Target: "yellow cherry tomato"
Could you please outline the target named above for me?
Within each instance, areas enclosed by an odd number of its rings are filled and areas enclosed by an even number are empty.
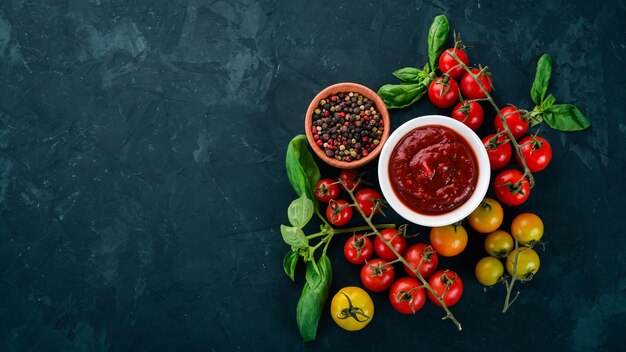
[[[518,247],[519,253],[517,263],[517,271],[515,277],[518,279],[526,281],[531,279],[536,273],[539,269],[540,265],[540,260],[538,255],[532,248],[524,247]],[[515,252],[514,250],[509,253],[507,257],[506,266],[507,270],[510,275],[513,275],[514,264],[515,256]]]
[[[542,220],[536,215],[532,213],[523,213],[514,218],[511,227],[511,234],[522,244],[533,245],[541,239],[544,233],[544,226]]]
[[[496,200],[489,198],[484,198],[480,204],[467,218],[469,225],[476,231],[482,233],[489,233],[498,229],[503,221],[503,208]]]
[[[468,241],[468,237],[467,232],[463,226],[459,224],[454,224],[441,227],[433,227],[430,232],[430,241],[432,246],[438,254],[447,257],[455,256],[462,252],[466,248]]]
[[[337,325],[346,330],[351,331],[355,331],[363,329],[373,318],[374,314],[374,305],[372,299],[366,291],[356,286],[351,286],[343,288],[336,293],[331,302],[330,309],[331,316]]]
[[[504,267],[500,259],[493,257],[489,256],[481,259],[477,264],[475,270],[475,274],[477,278],[480,283],[486,286],[491,286],[497,283],[504,273]]]
[[[492,256],[500,258],[506,257],[510,251],[514,249],[514,242],[512,237],[506,231],[498,230],[493,232],[486,236],[484,243],[484,247],[487,253]]]

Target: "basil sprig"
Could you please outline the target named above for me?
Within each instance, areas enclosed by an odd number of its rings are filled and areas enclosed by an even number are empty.
[[[311,219],[317,206],[316,198],[314,196],[314,188],[320,178],[320,172],[307,146],[308,142],[304,135],[298,135],[292,139],[288,146],[286,157],[286,169],[289,181],[299,197],[292,202],[287,211],[288,219],[291,226],[281,225],[280,229],[283,241],[292,248],[285,256],[283,260],[283,268],[286,274],[291,280],[295,280],[295,272],[300,256],[306,264],[305,283],[296,310],[296,319],[299,331],[304,341],[311,341],[315,339],[318,323],[328,299],[329,291],[332,279],[332,270],[329,258],[324,253],[316,263],[314,255],[315,248],[309,245],[309,241],[303,230]]]
[[[384,85],[379,89],[378,94],[388,108],[402,108],[411,105],[420,99],[427,91],[431,81],[434,79],[439,57],[445,48],[449,31],[449,20],[443,15],[438,15],[433,21],[428,33],[428,52],[429,64],[426,64],[423,69],[411,67],[407,67],[394,71],[393,75],[405,83],[399,84],[388,84]]]
[[[538,62],[534,81],[530,92],[532,100],[536,105],[531,113],[530,118],[532,127],[544,121],[548,126],[554,129],[562,131],[578,131],[586,129],[590,126],[590,122],[576,106],[569,104],[555,104],[556,100],[552,94],[545,96],[548,86],[552,70],[552,59],[547,53],[541,56]]]

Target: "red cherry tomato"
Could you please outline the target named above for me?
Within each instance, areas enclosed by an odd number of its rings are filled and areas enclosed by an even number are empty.
[[[355,197],[358,205],[363,211],[366,216],[371,216],[375,205],[376,201],[381,202],[382,198],[381,194],[375,190],[371,188],[364,188],[357,192]],[[376,209],[374,213],[378,213],[380,208],[380,204],[376,206]]]
[[[346,224],[351,220],[353,213],[352,209],[347,201],[340,199],[336,200],[330,200],[329,204],[326,210],[326,216],[329,222],[334,225],[338,226],[342,226]]]
[[[369,290],[373,292],[382,292],[388,289],[393,283],[395,276],[395,271],[392,265],[388,264],[387,261],[378,258],[371,260],[362,267],[360,274],[360,278],[363,285]]]
[[[469,58],[464,50],[460,49],[449,48],[442,53],[438,61],[440,69],[442,73],[446,73],[452,77],[456,79],[461,78],[465,72],[464,68],[459,65],[457,60],[452,57],[449,53],[455,53],[458,58],[466,65],[469,65]]]
[[[552,159],[552,149],[548,141],[542,137],[536,136],[528,136],[521,141],[522,149],[521,148],[522,154],[530,171],[533,172],[537,172],[546,168]],[[518,155],[516,153],[516,158],[519,165],[522,165]]]
[[[497,139],[497,143],[495,138],[496,134],[490,134],[483,138],[482,141],[486,149],[489,158],[490,164],[492,170],[497,170],[502,168],[506,166],[509,162],[512,156],[512,147],[510,142],[505,135],[500,135]]]
[[[457,82],[449,76],[445,75],[442,77],[438,77],[430,83],[428,90],[428,95],[430,100],[436,107],[441,108],[447,108],[453,105],[459,100],[459,88]]]
[[[475,131],[482,125],[484,117],[484,111],[480,103],[472,101],[472,102],[463,101],[458,103],[453,109],[452,112],[451,117],[457,120],[462,122],[466,125],[471,129]]]
[[[337,199],[340,192],[340,188],[336,181],[326,178],[328,179],[323,179],[318,182],[315,187],[314,193],[317,198],[322,202],[327,203],[332,199]]]
[[[351,236],[345,243],[344,248],[344,256],[350,263],[355,264],[363,264],[372,257],[373,253],[373,245],[370,239],[360,234]]]
[[[390,241],[393,247],[399,254],[403,255],[405,251],[407,246],[406,239],[398,233],[398,229],[385,229],[380,231],[381,235],[386,239],[384,240]],[[388,246],[377,236],[374,242],[374,248],[377,255],[381,258],[387,260],[395,260],[396,256]]]
[[[508,169],[497,175],[494,181],[494,192],[499,200],[503,203],[509,206],[516,206],[525,202],[528,198],[530,194],[530,185],[527,178],[523,176],[523,173],[514,169]]]
[[[460,82],[460,87],[462,95],[466,99],[480,99],[486,97],[484,93],[479,85],[469,73],[465,73]],[[492,89],[492,81],[491,74],[485,71],[486,72],[481,73],[479,69],[475,68],[469,69],[473,74],[478,76],[480,82],[484,86],[488,93],[490,93]]]
[[[424,288],[419,286],[422,286],[421,282],[414,278],[408,277],[403,277],[394,282],[389,291],[389,299],[394,309],[403,314],[413,314],[422,308],[426,300],[426,294]]]
[[[519,112],[517,107],[508,105],[500,110],[501,114],[505,117],[506,122],[514,137],[517,139],[521,138],[527,132],[529,128],[529,121],[523,117]],[[494,121],[494,125],[497,131],[499,132],[504,130],[502,119],[496,114]]]
[[[460,299],[462,295],[464,286],[460,277],[452,270],[440,270],[435,273],[429,278],[428,282],[438,296],[442,298],[445,304],[449,307],[457,303]],[[427,293],[430,300],[436,305],[441,306],[439,302],[429,290]]]
[[[404,257],[411,267],[415,269],[419,267],[419,271],[423,278],[427,279],[431,275],[434,273],[438,265],[438,255],[432,246],[422,243],[411,245],[405,252]],[[416,277],[416,275],[404,264],[404,269],[409,276]],[[424,252],[430,252],[422,262],[420,265]]]
[[[339,180],[343,181],[349,189],[350,189],[354,192],[358,191],[362,185],[361,178],[360,174],[356,171],[351,169],[342,170],[339,175]],[[342,184],[341,186],[342,189],[346,190]]]

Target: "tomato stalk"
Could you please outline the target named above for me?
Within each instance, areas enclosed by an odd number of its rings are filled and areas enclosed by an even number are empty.
[[[386,246],[393,252],[397,259],[396,259],[412,270],[413,272],[420,281],[425,289],[429,291],[437,300],[446,313],[442,320],[449,319],[453,322],[457,329],[460,331],[463,329],[461,325],[447,306],[444,301],[430,285],[427,281],[421,274],[418,269],[413,269],[406,259],[394,248],[390,241],[385,239],[372,222],[371,216],[366,216],[363,210],[357,205],[356,208],[369,226],[373,233],[375,233],[377,237],[381,239]],[[347,191],[355,205],[357,201],[353,191],[349,190]],[[423,256],[418,267],[419,267],[426,256]]]
[[[507,124],[505,116],[501,112],[494,100],[489,93],[480,80],[463,61],[459,59],[455,52],[449,52],[448,54],[457,61],[460,66],[471,76],[481,89],[485,95],[483,99],[489,102],[493,107],[502,121],[504,130],[508,136],[511,143],[520,159],[524,172],[521,179],[516,184],[521,184],[524,178],[527,177],[531,188],[534,188],[535,181],[531,171],[528,167],[522,153],[521,146],[516,140]]]
[[[501,313],[506,313],[510,307],[518,297],[520,292],[517,291],[513,299],[510,299],[512,290],[515,282],[516,281],[517,267],[519,255],[519,243],[517,237],[518,236],[514,236],[515,245],[514,252],[513,271],[512,276],[510,282],[504,279],[504,283],[506,287],[507,294],[506,295],[503,309]]]

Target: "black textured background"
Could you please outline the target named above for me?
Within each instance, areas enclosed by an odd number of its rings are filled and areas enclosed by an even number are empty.
[[[492,350],[506,346],[509,351],[546,350],[614,350],[626,343],[626,273],[624,217],[626,128],[624,78],[626,4],[622,1],[340,1],[60,0],[0,2],[0,351],[146,350],[199,351],[393,349],[403,346],[420,349]],[[547,51],[555,64],[550,90],[560,102],[575,102],[593,123],[590,131],[563,134],[543,127],[541,133],[553,143],[554,157],[551,167],[537,175],[537,186],[528,202],[508,215],[531,209],[544,219],[548,244],[536,279],[520,287],[522,294],[508,315],[500,314],[504,288],[483,289],[473,278],[473,265],[482,254],[479,236],[472,236],[470,250],[454,260],[443,260],[441,265],[456,269],[464,279],[467,293],[453,310],[465,329],[458,334],[449,321],[440,322],[441,311],[430,304],[414,317],[394,314],[384,295],[373,295],[377,309],[373,322],[362,333],[344,333],[324,313],[315,343],[302,344],[295,323],[295,307],[303,281],[301,270],[294,284],[282,272],[282,259],[286,250],[277,227],[287,221],[286,208],[294,196],[283,169],[287,141],[302,131],[303,115],[311,99],[326,85],[352,80],[374,88],[393,80],[393,69],[426,63],[426,34],[433,17],[444,12],[469,46],[471,61],[491,67],[498,101],[530,108],[529,91],[537,58]],[[331,295],[344,285],[358,284],[358,270],[342,260],[339,240],[330,250],[335,274]],[[443,113],[424,101],[391,114],[394,126],[425,113]],[[323,167],[324,174],[335,177],[338,172]]]

